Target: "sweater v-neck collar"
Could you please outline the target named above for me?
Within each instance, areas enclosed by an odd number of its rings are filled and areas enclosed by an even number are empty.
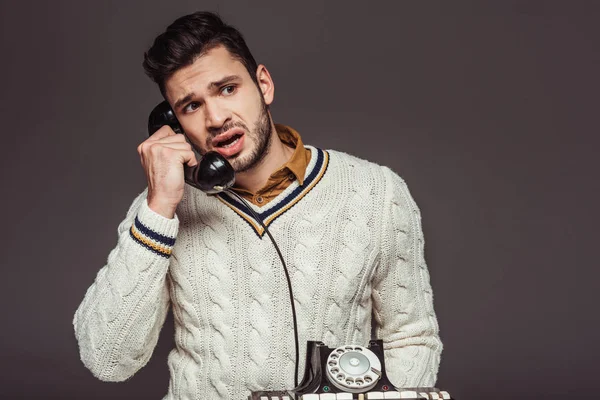
[[[297,203],[312,190],[313,187],[321,180],[327,169],[329,162],[329,156],[328,152],[311,146],[305,145],[305,147],[311,151],[311,159],[307,167],[304,181],[301,186],[297,179],[275,198],[263,206],[259,206],[249,203],[253,210],[262,220],[267,228],[274,221]],[[264,230],[258,221],[256,221],[245,205],[227,192],[221,192],[216,197],[227,206],[235,212],[250,225],[259,237],[264,236]]]

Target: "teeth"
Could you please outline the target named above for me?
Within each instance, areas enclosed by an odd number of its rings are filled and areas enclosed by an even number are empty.
[[[239,137],[235,139],[232,143],[222,146],[222,147],[227,148],[232,146],[239,141]]]

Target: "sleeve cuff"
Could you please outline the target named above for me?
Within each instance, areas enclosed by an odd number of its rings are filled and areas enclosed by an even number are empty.
[[[179,225],[179,220],[176,214],[173,219],[166,218],[150,209],[146,200],[144,200],[130,229],[130,235],[138,244],[155,253],[166,258],[170,257],[178,231]]]

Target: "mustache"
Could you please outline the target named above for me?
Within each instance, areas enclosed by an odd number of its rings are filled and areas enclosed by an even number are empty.
[[[244,129],[245,132],[249,132],[249,130],[246,125],[242,122],[238,121],[229,121],[231,122],[227,122],[222,126],[218,128],[209,128],[208,131],[210,135],[210,136],[209,140],[233,128],[240,128]]]

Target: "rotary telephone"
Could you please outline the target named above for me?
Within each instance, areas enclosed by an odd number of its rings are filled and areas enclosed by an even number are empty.
[[[217,152],[212,151],[206,153],[197,165],[193,167],[184,164],[184,172],[185,182],[198,189],[208,194],[215,194],[225,190],[233,186],[235,179],[234,169],[226,159]],[[149,137],[164,125],[169,125],[173,131],[179,134],[185,134],[172,109],[167,101],[163,101],[154,108],[149,115],[148,124],[148,129]]]
[[[264,391],[252,392],[247,400],[373,400],[377,399],[436,400],[452,399],[449,393],[434,387],[406,388],[394,387],[388,378],[386,372],[384,357],[383,340],[378,339],[369,341],[368,347],[357,345],[344,345],[332,348],[319,341],[308,341],[304,378],[294,390]]]

